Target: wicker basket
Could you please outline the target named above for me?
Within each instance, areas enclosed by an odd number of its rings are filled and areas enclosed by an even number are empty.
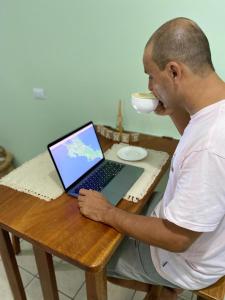
[[[7,151],[1,146],[0,147],[0,178],[7,174],[8,173],[14,168],[13,165],[13,158],[12,154]]]

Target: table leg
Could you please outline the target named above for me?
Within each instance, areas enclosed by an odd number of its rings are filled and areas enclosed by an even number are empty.
[[[26,300],[26,297],[23,285],[18,267],[14,254],[14,251],[11,242],[10,238],[9,233],[1,228],[0,229],[0,252],[7,276],[14,298],[14,299],[19,300]]]
[[[33,245],[33,248],[37,266],[38,271],[40,279],[42,289],[44,300],[59,300],[58,292],[57,289],[57,285],[55,275],[53,262],[52,257],[52,255],[47,253],[38,247]]]
[[[16,255],[20,253],[21,251],[20,245],[20,241],[19,237],[18,237],[13,234],[12,235],[12,241],[14,252]]]
[[[85,273],[86,283],[87,299],[90,300],[107,300],[107,281],[106,272],[104,268],[102,271],[98,272],[90,272],[86,271]]]

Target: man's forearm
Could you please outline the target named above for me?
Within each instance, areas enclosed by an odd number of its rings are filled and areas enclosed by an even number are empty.
[[[183,234],[185,229],[180,228],[174,224],[162,219],[154,217],[149,217],[138,215],[131,214],[124,211],[118,208],[114,207],[105,214],[103,221],[108,224],[115,228],[120,232],[127,235],[131,236],[148,244],[154,246],[162,248],[172,252],[180,252],[184,251],[188,248],[190,244],[190,240]]]

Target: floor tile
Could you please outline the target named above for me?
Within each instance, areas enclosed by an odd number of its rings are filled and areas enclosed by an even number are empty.
[[[21,251],[16,257],[18,265],[22,267],[24,269],[28,271],[34,275],[37,275],[37,269],[35,259],[33,253],[32,245],[29,243],[25,241],[24,240],[21,244]]]
[[[192,299],[192,293],[189,291],[184,291],[178,298],[178,300],[197,300],[197,298],[194,294]],[[131,300],[143,300],[146,294],[146,293],[138,291],[136,291],[136,292],[133,299]]]
[[[179,300],[197,300],[197,296],[193,294],[192,293],[192,292],[186,290],[181,294],[179,296]]]
[[[39,279],[37,278],[36,278],[27,286],[26,290],[27,300],[42,300],[43,298],[42,292]],[[62,300],[66,300],[71,299],[71,298],[59,292],[59,299]]]
[[[13,299],[10,287],[8,281],[5,271],[2,261],[0,261],[0,299],[5,299],[9,300]],[[25,287],[31,282],[34,277],[29,273],[23,270],[24,269],[19,269],[24,287]]]
[[[77,267],[64,261],[60,261],[62,262],[55,263],[55,271],[57,283],[58,290],[62,291],[65,294],[71,297],[73,297],[78,291],[81,287],[81,286],[84,282],[85,278],[84,271],[83,271]]]
[[[109,300],[116,300],[121,299],[126,300],[130,300],[132,299],[135,292],[134,290],[129,289],[121,287],[117,285],[111,284],[113,283],[108,283],[108,294]]]
[[[5,272],[2,262],[0,262],[0,299],[14,300],[13,299],[13,298],[10,288]]]
[[[132,300],[135,291],[130,289],[125,288],[109,283],[108,284],[108,300]],[[74,300],[85,300],[86,298],[86,285],[84,284],[75,297]]]
[[[109,300],[116,300],[121,299],[126,300],[130,300],[132,299],[135,292],[135,291],[130,289],[124,288],[114,284],[110,283],[108,283],[108,288]]]
[[[24,270],[20,268],[19,269],[22,280],[24,288],[25,287],[26,287],[33,278],[34,276]],[[5,271],[2,260],[0,263],[0,280],[6,279],[8,281]]]
[[[119,299],[130,300],[132,299],[135,292],[135,291],[130,289],[124,288],[114,284],[110,283],[108,283],[108,288],[109,300],[117,300]]]
[[[22,280],[24,287],[26,287],[31,281],[34,277],[34,276],[21,268],[19,268]]]
[[[35,258],[33,252],[32,244],[24,240],[22,240],[20,244],[21,246],[21,251],[16,257],[18,265],[27,271],[36,276],[38,276],[38,272],[37,270]],[[62,259],[55,256],[53,256],[53,261],[56,262],[61,262],[62,260]]]
[[[146,292],[136,291],[132,300],[143,300],[146,295]]]
[[[68,300],[68,299],[72,300],[73,299],[63,294],[59,291],[59,299],[62,300]],[[84,300],[86,300],[85,298]]]

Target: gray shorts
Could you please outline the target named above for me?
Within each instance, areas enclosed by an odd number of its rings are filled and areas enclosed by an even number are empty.
[[[152,262],[150,250],[150,246],[144,243],[139,241],[132,238],[126,237],[120,245],[115,253],[109,262],[107,266],[107,275],[113,277],[128,279],[130,279],[155,285],[159,285],[166,286],[173,288],[177,288],[179,287],[170,282],[165,279],[158,274]],[[146,215],[150,215],[156,205],[162,197],[162,193],[158,192],[154,194],[154,195],[149,206],[144,209],[143,214]]]

